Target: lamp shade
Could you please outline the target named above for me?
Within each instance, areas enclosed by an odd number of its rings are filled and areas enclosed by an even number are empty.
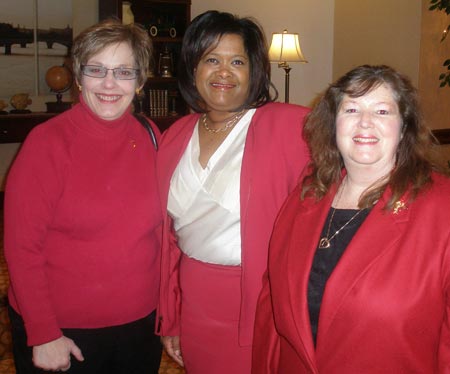
[[[270,61],[275,62],[307,62],[302,53],[299,42],[299,38],[298,33],[288,33],[286,29],[281,33],[273,33],[272,38],[271,45],[269,51],[269,57]]]

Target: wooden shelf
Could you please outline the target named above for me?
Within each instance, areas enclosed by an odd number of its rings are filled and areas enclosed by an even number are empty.
[[[176,43],[181,44],[182,40],[182,38],[178,37],[173,38],[169,37],[152,37],[153,44],[154,43]]]
[[[159,83],[167,84],[168,83],[173,83],[177,84],[177,78],[173,77],[162,77],[156,76],[154,77],[149,77],[146,84]]]

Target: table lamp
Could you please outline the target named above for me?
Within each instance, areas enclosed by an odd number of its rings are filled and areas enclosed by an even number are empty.
[[[285,69],[285,102],[289,104],[289,75],[291,68],[288,62],[301,62],[305,63],[309,62],[303,56],[300,46],[298,33],[289,33],[285,30],[281,33],[273,33],[271,44],[269,51],[269,61],[278,63],[278,67]]]

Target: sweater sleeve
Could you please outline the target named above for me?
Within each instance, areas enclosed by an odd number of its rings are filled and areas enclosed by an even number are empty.
[[[163,240],[163,249],[166,253],[162,262],[162,273],[164,273],[165,282],[161,282],[160,299],[158,310],[158,323],[156,327],[156,333],[161,336],[180,336],[181,293],[179,283],[179,264],[181,257],[181,251],[178,247],[171,219],[167,218],[166,221],[168,235]]]
[[[30,346],[42,344],[56,339],[62,335],[55,316],[50,298],[46,274],[46,260],[44,254],[43,242],[52,219],[53,213],[62,188],[62,165],[64,157],[53,145],[46,132],[47,126],[41,125],[31,133],[24,143],[8,175],[5,193],[5,228],[4,237],[5,255],[9,269],[11,282],[10,297],[11,304],[24,319],[28,340]]]

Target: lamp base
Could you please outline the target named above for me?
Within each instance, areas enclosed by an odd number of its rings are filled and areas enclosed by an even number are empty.
[[[282,67],[285,71],[285,103],[289,103],[289,88],[290,72],[291,68],[290,67],[287,63],[283,63],[285,64],[279,67]]]

